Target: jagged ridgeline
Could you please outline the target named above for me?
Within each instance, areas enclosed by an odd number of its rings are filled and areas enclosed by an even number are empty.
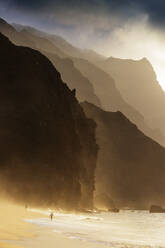
[[[15,46],[5,36],[0,33],[0,140],[0,167],[1,191],[16,200],[24,203],[46,206],[46,205],[69,209],[82,208],[92,208],[93,203],[94,177],[97,155],[97,147],[95,139],[95,125],[94,121],[87,119],[75,96],[75,92],[70,90],[61,80],[60,74],[56,70],[48,59],[39,52],[28,48]]]

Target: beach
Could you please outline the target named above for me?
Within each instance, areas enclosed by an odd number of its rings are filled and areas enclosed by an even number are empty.
[[[32,219],[36,221],[44,218],[47,223],[51,222],[48,215],[48,211],[43,214],[42,215],[42,211],[33,211],[24,207],[26,206],[20,206],[16,204],[10,202],[4,201],[0,201],[0,248],[46,248],[44,247],[51,248],[58,247],[62,248],[66,247],[79,248],[83,248],[87,247],[87,245],[78,240],[74,239],[68,239],[65,235],[54,233],[49,227],[36,225],[27,222],[26,220],[30,220]]]
[[[165,248],[165,238],[164,234],[165,230],[165,214],[151,214],[147,211],[130,211],[126,210],[119,213],[110,213],[106,212],[98,213],[67,213],[54,211],[54,216],[51,222],[49,214],[53,210],[47,209],[25,209],[25,207],[16,205],[9,203],[2,203],[0,206],[0,248],[55,248],[53,247],[62,248],[95,248]]]
[[[34,225],[29,224],[24,222],[25,217],[26,218],[41,218],[42,214],[38,213],[34,213],[30,211],[29,211],[23,206],[18,205],[4,200],[0,200],[0,248],[20,248],[21,246],[16,245],[15,242],[16,241],[27,238],[33,238],[37,235],[37,231]]]

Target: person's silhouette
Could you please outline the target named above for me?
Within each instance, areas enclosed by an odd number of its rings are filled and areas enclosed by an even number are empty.
[[[54,216],[53,212],[51,212],[50,216],[51,222],[53,220],[53,216]]]

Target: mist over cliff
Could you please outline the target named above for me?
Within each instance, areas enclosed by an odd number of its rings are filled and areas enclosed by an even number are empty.
[[[14,181],[15,185],[20,185],[24,182],[22,190],[13,187],[12,196],[16,195],[18,199],[24,202],[29,199],[36,204],[40,204],[42,199],[47,199],[41,204],[54,205],[58,207],[81,208],[92,208],[93,202],[93,194],[100,197],[114,206],[125,207],[144,209],[148,208],[152,203],[165,204],[163,195],[165,151],[163,147],[165,143],[163,132],[164,114],[163,110],[164,104],[164,93],[158,83],[152,66],[147,59],[136,61],[112,58],[108,59],[90,50],[76,48],[59,36],[48,34],[32,28],[14,24],[14,27],[1,19],[0,24],[0,31],[8,37],[16,45],[30,47],[41,52],[40,53],[30,49],[12,46],[15,51],[15,58],[6,48],[6,56],[12,65],[7,64],[5,68],[8,85],[14,80],[24,82],[12,89],[16,98],[14,102],[5,87],[5,94],[1,91],[3,113],[9,113],[14,120],[3,121],[5,130],[8,135],[3,137],[12,152],[7,158],[7,147],[2,150],[4,164],[12,165],[9,170],[7,166],[3,173],[9,182]],[[23,64],[16,59],[17,50],[20,54],[20,50],[25,51],[31,51],[32,55],[37,54],[49,63],[48,70],[44,63],[37,73],[32,67],[38,68],[39,57],[32,64],[32,57],[27,63],[27,56],[25,52],[19,57]],[[57,74],[57,81],[61,83],[55,87],[49,83],[53,77],[49,75],[50,66]],[[31,94],[29,98],[23,97],[30,86]],[[9,102],[14,108],[9,111],[5,104]],[[82,103],[85,115],[78,102],[86,101],[90,103]],[[13,140],[20,143],[12,150]],[[24,191],[35,193],[25,197]],[[33,171],[27,180],[26,171]],[[34,72],[27,77],[27,69]],[[23,122],[32,125],[26,128]],[[39,173],[34,175],[33,173],[36,168]],[[20,173],[20,167],[22,177],[16,178]],[[26,112],[25,106],[31,106]],[[61,78],[57,72],[54,67],[60,72]],[[11,129],[10,134],[5,129]],[[33,186],[28,186],[31,180]],[[40,181],[36,186],[35,181]],[[49,190],[50,196],[46,196]],[[96,152],[99,148],[98,157]],[[0,62],[3,63],[3,56]],[[45,174],[46,178],[41,177]],[[20,93],[22,89],[24,94]]]
[[[49,41],[50,42],[61,51],[63,51],[63,55],[55,50],[47,51],[45,46],[40,48],[59,70],[64,81],[67,81],[68,86],[72,89],[73,87],[77,89],[77,96],[80,102],[85,100],[94,104],[108,111],[120,111],[136,124],[140,130],[163,146],[165,146],[164,128],[164,111],[163,113],[165,95],[157,80],[154,70],[150,62],[146,59],[139,60],[135,61],[131,60],[125,60],[114,58],[106,58],[96,53],[89,50],[78,49],[57,36],[44,33],[28,27],[21,27],[22,32],[25,29],[29,36],[34,35],[40,39],[38,41],[36,37],[36,44],[40,43],[41,38]]]
[[[46,206],[53,206],[61,208],[73,209],[82,208],[93,208],[94,174],[97,156],[97,147],[95,139],[95,122],[86,118],[84,113],[75,96],[75,92],[70,90],[62,81],[60,75],[48,59],[39,52],[28,48],[15,46],[4,36],[0,33],[0,62],[1,66],[0,75],[0,113],[1,117],[0,126],[0,141],[1,145],[0,156],[1,190],[10,197],[23,203]]]
[[[151,138],[156,138],[157,141],[164,145],[165,145],[164,132],[165,117],[164,113],[165,99],[165,93],[157,81],[157,77],[152,65],[146,58],[139,60],[120,59],[112,57],[100,62],[96,64],[105,71],[111,76],[112,76],[115,81],[116,86],[124,100],[132,107],[138,111],[144,118],[145,124],[153,130],[154,136]]]
[[[96,173],[96,194],[106,194],[114,200],[118,207],[126,207],[138,209],[148,209],[153,202],[160,204],[165,205],[164,195],[165,179],[164,181],[165,165],[165,149],[157,143],[145,135],[120,112],[107,112],[89,103],[85,102],[82,106],[87,116],[92,119],[97,123],[96,136],[97,142],[100,147],[98,157]]]

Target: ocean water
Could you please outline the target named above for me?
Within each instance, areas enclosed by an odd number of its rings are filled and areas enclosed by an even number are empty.
[[[37,219],[29,219],[24,221],[38,225],[49,227],[51,232],[57,233],[65,235],[69,239],[77,239],[83,242],[87,242],[89,246],[91,244],[96,244],[101,248],[107,247],[116,248],[165,248],[165,214],[151,214],[146,211],[122,211],[119,213],[96,213],[79,215],[77,214],[70,214],[54,213],[54,218],[51,222],[48,216],[50,211],[45,212],[45,218]],[[31,211],[37,211],[36,209]]]

